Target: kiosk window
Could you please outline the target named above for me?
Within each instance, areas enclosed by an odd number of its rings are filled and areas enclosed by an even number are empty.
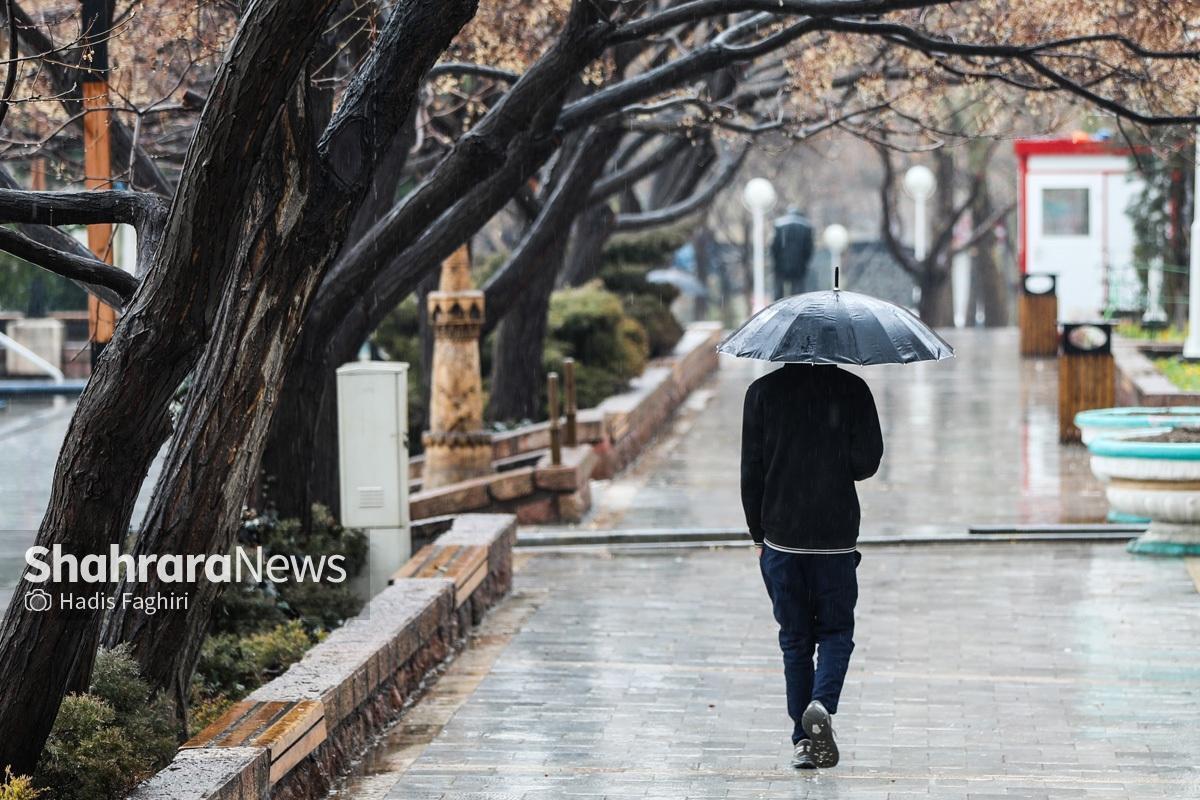
[[[1089,236],[1089,190],[1085,188],[1064,188],[1062,189],[1045,189],[1042,193],[1042,206],[1043,236]]]

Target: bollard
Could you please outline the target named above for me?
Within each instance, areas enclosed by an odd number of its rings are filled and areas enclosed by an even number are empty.
[[[1115,369],[1111,346],[1112,328],[1111,323],[1098,322],[1094,323],[1064,323],[1059,360],[1059,440],[1063,443],[1081,441],[1081,433],[1074,423],[1076,414],[1086,410],[1112,407],[1115,403]]]
[[[561,436],[559,398],[559,378],[557,373],[549,372],[547,379],[548,410],[551,450],[551,462],[553,466],[561,465]]]
[[[1054,357],[1058,351],[1058,331],[1057,322],[1058,306],[1056,292],[1056,275],[1043,273],[1032,273],[1024,275],[1018,303],[1020,342],[1020,355],[1027,357]]]
[[[577,417],[577,403],[575,379],[575,361],[571,358],[565,358],[563,362],[565,414],[566,421],[565,430],[565,444],[569,447],[574,447],[578,445]]]

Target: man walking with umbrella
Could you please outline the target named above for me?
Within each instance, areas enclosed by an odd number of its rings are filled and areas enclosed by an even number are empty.
[[[853,646],[854,612],[858,594],[856,569],[861,559],[856,547],[861,512],[854,484],[875,474],[882,458],[883,442],[874,401],[865,381],[835,364],[898,363],[952,357],[952,348],[906,310],[877,299],[839,290],[836,271],[833,290],[788,297],[763,310],[723,343],[719,350],[738,356],[785,362],[785,366],[756,380],[747,390],[743,416],[741,494],[749,531],[758,550],[761,571],[779,628],[779,643],[783,654],[788,713],[793,722],[793,767],[833,767],[840,759],[830,718],[836,713]]]

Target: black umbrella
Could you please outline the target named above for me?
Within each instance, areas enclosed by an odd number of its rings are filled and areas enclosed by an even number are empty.
[[[952,347],[908,310],[881,299],[838,289],[789,296],[777,301],[754,316],[720,345],[718,351],[736,356],[776,362],[862,365],[940,360],[955,355]]]

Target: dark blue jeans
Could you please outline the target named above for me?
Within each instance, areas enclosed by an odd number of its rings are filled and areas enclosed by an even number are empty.
[[[788,712],[794,723],[793,744],[807,737],[801,725],[802,714],[812,700],[819,700],[831,714],[835,713],[853,649],[854,613],[858,592],[856,569],[861,557],[858,552],[835,554],[796,554],[778,551],[767,546],[760,559],[760,567],[780,630],[779,643],[783,654]]]

